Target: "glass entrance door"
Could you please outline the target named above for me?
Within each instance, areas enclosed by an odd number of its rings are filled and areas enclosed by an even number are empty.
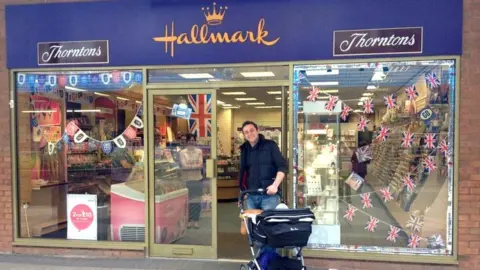
[[[216,90],[176,90],[148,90],[148,113],[149,210],[149,225],[150,255],[166,257],[216,258],[216,174],[215,170],[216,150]]]

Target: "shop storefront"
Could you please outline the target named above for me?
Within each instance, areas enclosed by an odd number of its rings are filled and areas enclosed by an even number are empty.
[[[457,265],[462,244],[457,237],[463,216],[458,204],[462,197],[459,178],[460,90],[463,17],[462,4],[454,1],[402,1],[385,3],[372,0],[360,5],[353,1],[271,1],[189,1],[179,4],[174,1],[136,0],[6,6],[7,65],[10,75],[12,190],[13,240],[11,252],[70,254],[60,249],[67,248],[74,254],[103,254],[116,256],[246,259],[238,249],[249,249],[234,223],[240,225],[234,200],[238,193],[238,147],[243,141],[241,123],[247,120],[258,122],[262,134],[276,142],[289,163],[289,173],[284,182],[284,198],[291,208],[311,208],[317,217],[306,253],[312,264],[325,263],[315,258],[406,262],[410,263]],[[468,246],[468,252],[479,251],[473,246]]]

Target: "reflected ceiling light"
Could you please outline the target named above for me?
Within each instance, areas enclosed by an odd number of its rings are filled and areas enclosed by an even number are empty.
[[[359,109],[353,111],[356,113],[362,113],[363,111]]]
[[[363,102],[358,102],[357,105],[363,105]]]
[[[110,95],[102,93],[96,92],[93,93],[96,95],[108,97],[110,96]]]
[[[235,98],[235,100],[240,101],[254,101],[258,99],[251,97],[247,98]]]
[[[246,93],[244,92],[222,92],[223,95],[246,95]]]
[[[270,109],[281,108],[281,106],[257,106],[254,108],[261,109]]]
[[[86,92],[87,90],[77,88],[68,86],[65,86],[66,91],[67,90],[74,91],[82,92]]]
[[[128,101],[129,99],[121,97],[115,97],[119,100],[121,100]]]
[[[324,100],[330,99],[329,98],[329,96],[319,96],[321,97],[317,97],[317,99]]]
[[[337,89],[333,89],[329,90],[320,90],[321,93],[337,93],[340,91]]]
[[[225,102],[218,100],[217,99],[217,104],[222,105],[220,104],[225,104]]]
[[[339,70],[337,69],[332,69],[334,70],[328,69],[320,69],[318,70],[307,70],[306,72],[307,76],[312,76],[329,75],[337,75],[339,74]]]
[[[366,89],[369,90],[373,90],[377,89],[377,87],[373,85],[368,85]]]
[[[225,103],[221,105],[224,107],[231,107],[232,105],[233,104],[229,104]]]
[[[339,85],[339,82],[337,81],[333,81],[329,82],[311,82],[311,85],[318,86],[334,86]]]
[[[248,102],[245,104],[250,105],[265,105],[265,103],[263,102]]]
[[[184,74],[178,74],[179,76],[184,78],[187,79],[212,79],[215,77],[208,73],[186,73]]]
[[[369,97],[375,95],[372,93],[363,93],[362,95],[366,97]]]
[[[281,97],[277,97],[274,99],[278,100],[282,100],[282,98]]]
[[[276,75],[273,72],[269,71],[267,72],[245,72],[239,73],[244,77],[248,78],[263,77],[273,77]]]
[[[268,94],[273,95],[278,95],[282,93],[281,91],[267,91]]]

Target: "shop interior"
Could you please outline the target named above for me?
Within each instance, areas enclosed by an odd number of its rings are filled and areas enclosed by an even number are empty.
[[[451,184],[448,180],[452,173],[449,162],[440,147],[442,142],[453,140],[453,62],[422,61],[418,62],[295,66],[300,77],[294,86],[294,119],[298,149],[294,154],[298,168],[295,202],[298,207],[310,207],[317,218],[311,241],[313,248],[365,247],[402,249],[410,245],[413,233],[427,240],[417,243],[424,253],[448,247],[451,225],[447,222]],[[79,72],[17,74],[17,131],[19,198],[19,231],[22,238],[72,239],[143,242],[145,238],[145,202],[143,126],[143,88],[139,70],[107,73]],[[282,91],[282,87],[217,88],[217,127],[209,124],[209,97],[205,95],[168,95],[155,97],[153,111],[155,134],[154,142],[155,166],[155,244],[211,245],[211,223],[218,222],[218,254],[220,258],[245,259],[250,257],[246,237],[240,235],[240,222],[236,199],[238,195],[239,146],[244,142],[240,128],[244,120],[255,121],[264,135],[282,145]],[[96,229],[94,234],[79,234],[87,231],[77,226],[78,232],[69,227],[69,194],[96,194]],[[217,181],[218,221],[212,220],[210,180],[205,178],[205,160],[209,158],[212,143],[217,147]],[[352,158],[365,143],[369,148],[367,152],[367,174],[360,189],[355,190],[351,177]],[[183,173],[185,164],[193,164],[193,154],[181,151],[200,149],[201,161],[195,169],[201,174],[201,180],[193,173]],[[176,78],[159,76],[153,72],[148,77],[149,82],[176,82]],[[193,148],[188,148],[187,133],[194,131],[198,133]],[[427,156],[434,161],[437,167],[429,173],[423,162]],[[374,233],[366,230],[365,225],[373,218],[377,219]],[[387,239],[392,227],[399,228],[394,242]],[[331,110],[325,110],[333,95],[339,99]],[[356,209],[353,219],[344,217],[352,205]],[[385,99],[389,96],[395,99],[395,106],[386,106]],[[373,112],[365,112],[366,100],[373,105]],[[368,201],[373,207],[365,207],[364,192],[369,194]],[[406,146],[404,132],[414,135]],[[217,142],[210,141],[211,132],[217,132]],[[388,127],[388,136],[379,137],[382,129]],[[435,135],[435,142],[427,141],[426,134]],[[404,184],[407,174],[412,182],[408,188]],[[359,130],[359,120],[365,120],[366,125]],[[288,74],[278,72],[282,79],[288,79]],[[407,93],[406,88],[414,86],[416,91]],[[345,104],[352,108],[344,115]],[[435,78],[427,78],[426,74],[435,74]]]

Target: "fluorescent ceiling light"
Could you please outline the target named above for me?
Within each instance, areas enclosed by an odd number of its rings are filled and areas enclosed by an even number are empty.
[[[353,111],[356,113],[360,113],[364,111],[358,109]]]
[[[220,104],[225,104],[225,102],[218,100],[217,99],[217,104],[222,105]]]
[[[227,104],[225,103],[221,105],[224,107],[230,107],[233,105],[231,104]]]
[[[79,113],[94,112],[101,112],[101,110],[99,109],[80,109],[78,110],[67,110],[67,112],[75,112]]]
[[[340,91],[337,89],[334,89],[330,90],[320,90],[321,93],[337,93]]]
[[[249,105],[265,105],[265,103],[263,102],[252,102],[248,103],[245,104]]]
[[[366,89],[369,90],[373,90],[377,89],[377,87],[373,85],[368,85]]]
[[[254,108],[261,109],[268,109],[281,108],[281,106],[257,106]]]
[[[177,74],[180,76],[186,79],[212,79],[215,77],[208,73],[187,73],[185,74]]]
[[[282,100],[282,98],[281,97],[277,97],[274,99],[278,100]]]
[[[267,91],[268,94],[273,95],[278,95],[282,93],[281,91]]]
[[[321,97],[317,97],[317,99],[324,100],[330,99],[329,98],[329,96],[319,96]]]
[[[246,95],[246,93],[244,92],[222,92],[223,95]]]
[[[269,71],[267,72],[245,72],[239,73],[244,77],[250,78],[259,77],[273,77],[276,75],[273,72]]]
[[[337,81],[333,81],[329,82],[311,82],[311,85],[318,86],[335,86],[339,84],[339,82]]]
[[[109,97],[110,95],[102,93],[96,92],[93,93],[96,95]]]
[[[258,99],[251,97],[249,98],[235,98],[235,100],[240,101],[254,101]]]
[[[122,100],[128,101],[129,99],[121,97],[116,97],[117,99]]]
[[[363,102],[358,102],[357,105],[363,105]]]
[[[360,100],[362,101],[370,99],[369,97],[361,97]]]
[[[380,81],[384,80],[386,76],[384,72],[382,71],[378,71],[380,72],[375,72],[371,80],[372,81]]]
[[[322,69],[320,70],[307,70],[306,73],[307,76],[312,76],[329,75],[337,75],[339,74],[339,70],[338,69],[332,70]]]
[[[27,111],[22,111],[22,113],[54,113],[57,111],[55,110],[25,110]]]
[[[87,90],[77,88],[68,86],[65,86],[66,91],[67,90],[74,91],[82,92],[86,92]]]
[[[373,95],[373,93],[363,93],[362,95],[366,97],[374,96]]]

